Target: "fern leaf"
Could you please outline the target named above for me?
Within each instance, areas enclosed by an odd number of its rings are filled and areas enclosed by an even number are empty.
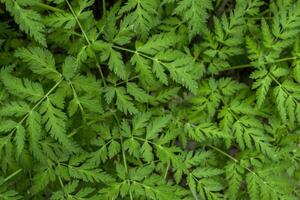
[[[100,87],[101,85],[98,79],[97,81],[95,77],[91,75],[85,76],[80,75],[76,75],[71,81],[74,86],[75,90],[79,92],[84,92],[92,96],[96,96],[101,92]]]
[[[33,193],[37,193],[44,189],[49,183],[55,181],[56,179],[55,171],[53,169],[44,167],[40,167],[38,170],[38,174],[37,172],[33,178],[33,180],[32,189]]]
[[[205,29],[205,25],[206,21],[208,18],[208,11],[212,10],[213,6],[212,7],[212,2],[209,0],[181,0],[183,1],[179,1],[178,5],[174,11],[174,13],[179,15],[182,16],[184,23],[185,21],[188,25],[189,31],[189,39],[191,40],[193,37],[201,32],[201,30]]]
[[[230,138],[230,136],[228,134],[220,132],[222,131],[220,129],[214,125],[210,123],[202,123],[196,126],[187,123],[185,127],[185,129],[190,137],[194,140],[200,142],[206,140],[204,139],[222,138]]]
[[[136,115],[135,116],[133,119],[133,130],[138,130],[143,128],[147,126],[147,122],[150,120],[151,116],[151,114],[150,113],[146,113],[142,112],[143,113],[140,113]]]
[[[1,188],[0,189],[0,198],[4,200],[19,200],[24,198],[20,195],[19,194],[17,191],[8,189],[9,188],[3,187]]]
[[[165,103],[172,99],[172,97],[176,96],[180,88],[178,87],[173,87],[175,88],[170,88],[161,90],[155,97],[151,99],[150,103],[154,105],[157,105],[159,103]]]
[[[127,92],[134,97],[137,101],[142,102],[148,102],[150,98],[150,97],[144,90],[139,87],[134,83],[132,83],[128,82],[127,85]]]
[[[63,13],[59,13],[57,12],[53,14],[47,17],[46,17],[45,21],[48,27],[49,26],[55,28],[73,29],[76,25],[76,20],[71,13],[66,13],[68,12]]]
[[[251,174],[247,175],[247,188],[249,192],[249,195],[252,200],[257,199],[259,199],[259,189],[256,179],[258,178],[254,175]]]
[[[154,63],[153,61],[153,71],[158,79],[159,79],[159,82],[160,80],[163,84],[168,85],[168,79],[166,73],[165,74],[164,69],[161,63],[157,60],[156,59]]]
[[[26,119],[27,128],[29,136],[29,143],[30,149],[33,154],[38,160],[43,161],[45,160],[43,153],[41,152],[41,148],[39,142],[40,138],[41,140],[42,132],[42,127],[41,116],[38,112],[34,111],[31,111],[28,116],[27,121]]]
[[[167,51],[156,55],[156,59],[160,60],[158,62],[166,68],[167,68],[170,73],[171,78],[176,82],[182,85],[191,91],[191,92],[196,93],[196,89],[198,88],[198,85],[191,71],[191,66],[194,66],[194,60],[189,56],[177,51]]]
[[[206,167],[202,168],[198,168],[193,171],[193,175],[195,175],[195,176],[200,178],[200,177],[204,178],[216,176],[220,174],[224,173],[224,171],[220,169],[216,168]]]
[[[63,76],[67,79],[65,80],[69,80],[71,79],[75,76],[77,72],[79,67],[77,61],[76,63],[76,59],[73,57],[68,56],[65,60],[65,61],[62,67],[62,72]]]
[[[0,116],[11,117],[13,116],[18,117],[24,116],[26,113],[30,111],[30,107],[29,106],[26,102],[22,101],[14,101],[7,104],[0,109]]]
[[[266,70],[262,70],[258,71],[258,70],[251,74],[251,78],[258,79],[253,85],[253,89],[257,89],[256,93],[257,95],[257,106],[260,107],[261,107],[264,102],[270,87],[271,83],[272,83],[272,79],[271,78]]]
[[[60,79],[61,75],[56,69],[55,65],[55,61],[51,52],[45,49],[38,47],[30,47],[28,48],[20,48],[15,52],[15,56],[21,59],[28,64],[31,70],[35,73],[53,79],[54,81],[58,81]]]
[[[164,34],[158,34],[151,37],[144,45],[140,46],[138,46],[136,50],[140,52],[145,53],[149,55],[154,55],[158,53],[169,49],[174,45],[176,44],[176,38],[177,36],[173,33],[168,33]]]
[[[135,69],[139,75],[141,81],[147,86],[155,83],[155,79],[152,73],[151,68],[151,61],[145,58],[138,54],[134,54],[131,58],[130,63],[136,66]]]
[[[126,80],[127,77],[127,73],[125,69],[125,65],[122,60],[122,57],[120,53],[112,49],[110,51],[110,56],[108,64],[110,69],[119,77],[124,80]]]
[[[77,167],[73,166],[69,166],[68,169],[71,177],[77,178],[87,182],[101,182],[106,183],[106,184],[114,181],[114,179],[109,175],[102,171],[98,169],[94,169],[87,165],[82,165],[84,166]]]
[[[152,123],[148,126],[147,125],[147,129],[146,138],[148,139],[152,139],[158,136],[155,135],[160,132],[163,128],[167,126],[167,124],[170,120],[170,116],[166,116],[164,117],[155,118]]]
[[[240,166],[239,164],[235,163],[231,163],[226,166],[226,178],[228,181],[228,187],[227,194],[229,198],[236,199],[238,193],[240,189],[242,181],[243,181],[243,176],[245,169]],[[253,189],[252,187],[251,189]],[[250,185],[249,186],[250,188]]]
[[[116,98],[117,96],[116,104],[118,109],[126,114],[128,113],[130,114],[134,114],[138,112],[134,105],[131,101],[131,97],[125,94],[125,88],[121,87],[119,88],[115,88]]]
[[[4,120],[0,126],[0,132],[7,132],[11,131],[17,127],[18,125],[18,123],[12,120]]]
[[[300,92],[297,88],[296,84],[290,81],[286,81],[281,85],[275,87],[274,92],[274,96],[275,94],[277,108],[279,112],[280,118],[281,116],[282,121],[286,122],[288,120],[293,123],[298,118],[297,107],[298,109],[300,103],[299,102],[297,96]]]
[[[16,138],[15,136],[17,151],[16,149],[17,155],[17,157],[21,157],[20,156],[24,148],[25,140],[25,130],[23,126],[19,125],[16,128]]]
[[[67,118],[65,114],[60,110],[57,108],[53,106],[53,104],[49,98],[46,101],[41,104],[40,112],[43,114],[42,119],[46,129],[54,139],[58,140],[61,144],[70,150],[74,150],[74,148],[72,144],[66,134],[66,131],[65,122]]]
[[[8,91],[12,94],[21,98],[27,99],[31,101],[35,102],[41,99],[44,95],[43,87],[38,83],[32,82],[30,80],[26,79],[20,79],[10,75],[6,69],[5,69],[0,72],[0,78]]]
[[[11,14],[14,18],[17,24],[19,24],[21,30],[28,34],[32,37],[43,46],[46,46],[45,29],[43,22],[42,24],[42,19],[39,13],[33,10],[23,8],[20,4],[19,6],[18,1],[12,0],[1,0],[1,2],[5,3],[6,7],[6,8]]]
[[[148,34],[149,30],[157,23],[157,13],[156,9],[158,8],[158,4],[156,0],[143,1],[133,0],[129,0],[127,4],[121,8],[119,12],[120,14],[129,13],[126,17],[124,23],[128,25],[128,26],[133,25],[135,32],[141,34],[145,38]]]

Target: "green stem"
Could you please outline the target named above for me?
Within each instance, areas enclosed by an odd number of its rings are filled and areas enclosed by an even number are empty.
[[[75,98],[77,104],[78,104],[81,111],[84,116],[85,113],[83,107],[80,101],[79,100],[77,93],[71,81],[69,81],[69,83],[73,93],[73,97]]]
[[[167,167],[164,175],[164,179],[167,180],[167,176],[169,171],[170,165],[170,161],[168,161]]]
[[[123,162],[127,175],[128,175],[129,172],[128,169],[127,161],[126,156],[124,149],[123,140],[121,133],[120,135],[121,147]],[[114,112],[113,115],[114,117],[117,122],[119,129],[120,127],[120,123],[118,118],[116,114]]]
[[[245,68],[252,67],[254,66],[251,64],[241,64],[243,65],[239,65],[233,66],[229,68],[224,69],[221,71],[225,71],[239,69]]]
[[[123,84],[135,79],[139,78],[139,76],[137,75],[132,77],[126,81],[123,81],[116,84],[116,86]]]
[[[241,64],[243,65],[238,65],[227,68],[222,70],[222,71],[226,71],[231,70],[240,69],[250,67],[254,67],[254,65],[252,64]],[[263,65],[268,64],[283,62],[291,60],[294,60],[298,58],[296,57],[287,57],[285,58],[284,58],[272,61],[273,62],[266,62],[261,64],[265,64]]]
[[[137,54],[137,51],[136,51],[122,47],[113,45],[115,46],[112,47],[114,48],[125,51],[135,54]]]
[[[119,46],[115,46],[115,45],[112,47],[120,50],[129,52],[143,57],[151,60],[154,62],[156,62],[167,68],[170,68],[165,63],[157,59],[147,55],[136,50],[135,51],[130,49],[124,48]]]
[[[65,189],[64,185],[60,176],[58,176],[59,181],[60,185],[64,192],[65,194]]]
[[[102,81],[103,79],[103,84],[106,88],[107,84],[105,80],[105,77],[104,76],[101,68],[98,60],[96,56],[95,58],[96,66],[100,74]]]
[[[77,33],[74,31],[67,30],[63,30],[64,32],[69,33],[73,35],[77,36],[81,38],[83,37],[81,34]]]
[[[7,177],[3,180],[2,184],[6,182],[18,174],[23,170],[21,169],[19,169]]]
[[[63,10],[52,6],[39,2],[38,1],[35,5],[46,10],[50,10],[56,12],[61,12],[62,13],[66,11]]]
[[[84,36],[85,39],[89,46],[90,45],[91,45],[90,41],[87,35],[80,22],[71,5],[68,0],[65,0],[65,1],[67,4],[69,8],[72,13],[72,14],[76,21],[81,31]],[[107,86],[105,79],[105,78],[101,69],[99,62],[97,58],[95,58],[96,66],[100,74],[102,80],[105,87]]]
[[[130,200],[133,200],[132,187],[129,188]],[[130,180],[129,183],[130,185]]]
[[[104,0],[102,0],[102,7],[103,15],[103,19],[106,15],[106,1]]]
[[[156,60],[154,58],[147,55],[139,52],[136,50],[135,51],[133,50],[118,46],[115,46],[114,44],[113,48],[118,49],[120,50],[129,52],[135,54],[139,55],[152,60]]]
[[[238,160],[233,157],[227,153],[216,147],[208,144],[209,145],[205,145],[215,150],[216,151],[217,151],[225,156],[229,158],[235,162],[238,163]]]
[[[84,30],[80,22],[79,22],[78,18],[73,9],[71,5],[68,0],[65,0],[69,8],[72,13],[72,14],[76,21],[86,40],[89,45],[90,45],[90,42],[87,36],[87,35]]]

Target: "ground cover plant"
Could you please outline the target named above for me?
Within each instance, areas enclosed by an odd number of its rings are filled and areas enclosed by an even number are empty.
[[[300,150],[300,1],[291,0],[124,0],[0,0],[0,200],[28,199],[33,200],[49,199],[56,200],[92,200],[145,199],[166,200],[216,200],[221,199],[236,200],[300,200]]]

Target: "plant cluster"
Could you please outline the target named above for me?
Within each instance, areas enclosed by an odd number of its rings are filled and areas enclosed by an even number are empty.
[[[37,200],[45,199],[58,200],[116,200],[120,199],[187,200],[296,200],[300,198],[300,1],[296,0],[124,0],[0,0],[0,200],[16,200],[20,199]]]

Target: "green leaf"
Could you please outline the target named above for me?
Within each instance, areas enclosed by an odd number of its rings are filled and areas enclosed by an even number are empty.
[[[34,40],[44,46],[47,46],[46,42],[45,31],[45,27],[43,23],[42,22],[42,18],[40,14],[34,10],[28,9],[23,8],[21,4],[18,3],[21,1],[9,0],[1,0],[2,3],[5,3],[6,8],[14,18],[14,19],[19,26],[22,31],[34,38]]]
[[[8,91],[8,92],[21,98],[27,99],[33,102],[36,102],[41,99],[44,95],[43,87],[42,87],[40,83],[31,82],[30,80],[26,79],[20,79],[15,77],[8,73],[8,70],[4,69],[0,71],[0,78]]]
[[[110,57],[108,63],[110,71],[111,70],[119,77],[123,80],[126,80],[127,78],[127,73],[125,69],[126,69],[126,67],[122,59],[122,57],[120,53],[112,49],[110,51]]]
[[[119,88],[115,88],[116,98],[117,96],[116,104],[118,109],[126,114],[128,113],[130,114],[134,114],[138,112],[138,111],[134,105],[131,101],[132,100],[130,96],[126,95],[125,88],[121,87],[117,87]]]
[[[25,130],[23,126],[19,125],[18,127],[17,125],[16,132],[16,139],[17,153],[17,157],[21,157],[20,156],[24,148],[25,140]]]
[[[205,24],[208,17],[208,11],[212,10],[213,6],[212,7],[212,2],[209,0],[183,0],[178,3],[178,4],[175,10],[174,9],[174,13],[179,15],[184,19],[182,20],[188,24],[189,32],[189,39],[191,39],[196,35],[198,34],[206,28]]]
[[[157,133],[161,132],[164,127],[166,127],[171,118],[167,114],[167,116],[155,118],[149,126],[147,126],[147,131],[146,138],[148,139],[152,139],[157,137]]]
[[[149,30],[157,23],[157,17],[156,19],[157,14],[158,2],[154,0],[144,1],[133,0],[129,0],[127,4],[122,7],[119,12],[120,14],[124,14],[125,13],[130,12],[126,17],[124,23],[128,26],[133,26],[134,29],[136,33],[140,34],[144,37],[148,35]]]
[[[62,73],[64,77],[65,77],[67,81],[68,80],[72,79],[76,74],[78,69],[78,63],[77,63],[75,58],[68,56],[65,60],[65,61],[62,67],[63,72]]]
[[[113,140],[108,147],[108,152],[109,158],[111,158],[118,154],[119,153],[121,148],[119,143],[117,141]]]
[[[57,81],[60,79],[61,75],[56,69],[55,65],[55,61],[51,52],[46,49],[45,49],[38,47],[31,47],[27,48],[20,48],[15,52],[15,56],[21,59],[26,63],[28,63],[29,66],[32,71],[37,74],[42,75],[55,81]]]
[[[69,139],[66,134],[66,131],[65,122],[67,119],[66,115],[59,109],[55,107],[54,106],[50,99],[47,99],[46,101],[42,103],[40,110],[41,113],[43,114],[42,119],[43,123],[45,126],[47,132],[49,132],[52,137],[57,140],[64,146],[70,150],[74,150],[74,147]]]
[[[20,101],[14,101],[7,104],[1,108],[0,109],[0,116],[4,116],[11,117],[13,116],[18,117],[24,116],[26,113],[30,111],[30,107],[29,106],[26,102]]]
[[[135,83],[131,83],[129,82],[125,85],[127,85],[127,92],[134,97],[137,101],[142,102],[148,102],[150,98],[150,97],[144,90],[139,87]]]
[[[29,143],[30,149],[34,156],[39,160],[44,161],[45,159],[44,155],[41,149],[40,144],[39,142],[42,136],[42,127],[41,116],[38,112],[34,111],[33,111],[31,112],[30,112],[26,121],[27,127],[27,131],[29,135]]]
[[[88,165],[83,165],[79,167],[69,166],[68,168],[70,175],[70,176],[75,178],[80,179],[86,182],[91,182],[93,183],[102,182],[107,184],[114,181],[114,179],[109,175],[99,169],[96,169],[92,168]]]

